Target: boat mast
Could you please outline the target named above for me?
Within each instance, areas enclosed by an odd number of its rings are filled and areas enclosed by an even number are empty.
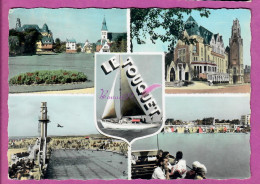
[[[120,74],[119,83],[119,94],[120,98],[119,103],[120,108],[119,111],[119,119],[123,118],[122,117],[122,114],[121,109],[122,111],[121,105],[122,107],[121,99],[122,101],[121,87],[121,74],[122,76],[121,72],[122,68],[122,63],[120,55],[118,57],[120,64],[120,71],[119,76]]]

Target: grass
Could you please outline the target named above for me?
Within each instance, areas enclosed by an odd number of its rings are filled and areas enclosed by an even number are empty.
[[[87,76],[82,72],[73,71],[61,70],[56,70],[54,71],[39,71],[23,73],[15,76],[10,79],[9,82],[10,85],[22,85],[41,84],[62,84],[76,82],[83,82],[87,81]]]

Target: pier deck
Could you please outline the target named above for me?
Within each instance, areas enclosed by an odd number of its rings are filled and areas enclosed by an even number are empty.
[[[127,179],[127,158],[124,156],[116,153],[103,151],[99,151],[79,150],[80,151],[74,150],[54,150],[52,153],[49,164],[47,172],[46,179],[64,180],[71,179],[87,180],[90,179],[107,179],[105,180],[114,179]]]

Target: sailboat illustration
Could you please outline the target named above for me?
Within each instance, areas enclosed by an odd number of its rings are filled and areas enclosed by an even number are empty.
[[[122,68],[122,62],[120,68],[114,79],[111,90],[109,94],[109,98],[106,103],[100,122],[104,128],[133,130],[136,129],[145,129],[149,128],[158,127],[161,125],[161,122],[153,122],[153,118],[149,117],[144,111],[140,105],[134,94],[130,85],[129,84],[124,68]],[[119,98],[115,98],[116,86],[116,82],[119,78]],[[116,108],[116,103],[120,103],[119,113],[117,113]],[[126,99],[122,97],[128,96]],[[118,73],[119,75],[121,77],[118,77]],[[131,96],[128,94],[132,94]]]

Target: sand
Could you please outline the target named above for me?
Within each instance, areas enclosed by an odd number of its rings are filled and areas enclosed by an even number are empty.
[[[94,94],[94,90],[95,92],[94,88],[87,88],[83,89],[79,89],[71,90],[55,91],[51,91],[39,92],[34,92],[31,94]]]
[[[17,149],[8,149],[8,164],[12,163],[11,162],[11,155],[16,153],[23,152],[27,152],[27,149],[25,148],[19,148]]]

